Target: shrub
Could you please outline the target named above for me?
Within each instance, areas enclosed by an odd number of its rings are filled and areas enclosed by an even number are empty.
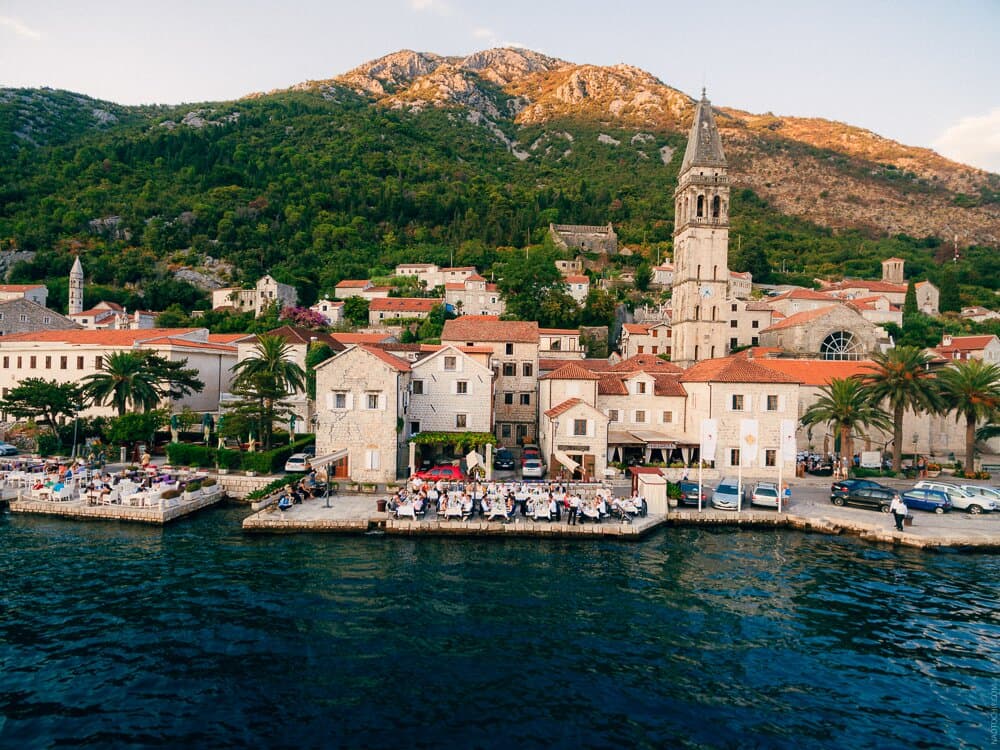
[[[296,482],[300,477],[300,475],[289,475],[277,478],[265,486],[249,493],[245,496],[244,500],[250,502],[264,498],[292,483]]]
[[[58,455],[62,449],[62,444],[58,437],[49,433],[42,433],[37,435],[36,441],[37,443],[38,453],[44,456],[51,455]]]
[[[255,471],[259,473],[268,474],[282,471],[287,460],[293,454],[299,452],[305,447],[314,443],[315,437],[307,436],[288,445],[266,451],[242,454],[242,468],[247,471]]]
[[[165,500],[170,499],[174,499],[180,497],[180,491],[175,489],[171,489],[163,492],[161,497]]]
[[[216,464],[220,469],[237,470],[242,466],[242,453],[237,450],[232,450],[223,448],[216,451]]]
[[[167,455],[172,465],[202,467],[210,467],[215,465],[215,450],[206,446],[186,443],[172,443],[167,446]]]
[[[852,468],[852,475],[857,478],[884,477],[896,477],[896,472],[889,470],[883,470],[860,467]]]
[[[200,490],[202,486],[202,483],[198,481],[194,481],[189,483],[185,487],[185,491],[190,492],[194,492]]]
[[[217,485],[217,480],[213,477],[208,477],[201,481],[201,486],[207,488]]]

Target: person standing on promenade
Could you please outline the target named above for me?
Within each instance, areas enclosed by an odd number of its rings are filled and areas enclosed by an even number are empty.
[[[907,514],[907,508],[900,495],[896,494],[890,506],[890,511],[892,514],[895,521],[896,530],[903,531],[903,522]]]

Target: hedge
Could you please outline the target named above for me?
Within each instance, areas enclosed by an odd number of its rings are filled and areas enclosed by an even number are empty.
[[[309,435],[290,444],[267,451],[243,452],[226,449],[215,449],[200,445],[180,443],[170,443],[167,448],[168,457],[172,465],[179,466],[211,467],[216,466],[230,470],[239,470],[252,471],[262,474],[269,474],[282,471],[285,463],[291,455],[314,443],[314,436]]]
[[[179,443],[170,443],[167,447],[167,454],[171,464],[177,466],[212,467],[216,466],[216,449],[197,444]]]

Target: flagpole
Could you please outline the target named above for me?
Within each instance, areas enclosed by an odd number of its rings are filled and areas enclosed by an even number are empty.
[[[784,460],[783,456],[784,452],[783,440],[783,436],[779,431],[779,448],[777,452],[778,456],[778,490],[777,511],[781,514],[782,506],[783,484],[782,485],[783,471],[783,464]]]

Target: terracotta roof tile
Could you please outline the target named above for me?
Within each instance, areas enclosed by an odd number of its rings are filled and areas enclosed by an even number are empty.
[[[827,385],[834,379],[843,379],[870,374],[874,367],[874,363],[869,360],[847,361],[811,359],[778,359],[762,359],[757,364],[793,378],[805,385],[812,386],[820,386]]]
[[[539,328],[539,335],[579,335],[579,329],[574,329]]]
[[[813,310],[809,310],[797,313],[780,320],[763,330],[768,331],[782,330],[796,326],[806,324],[824,317],[837,309],[837,305]]]
[[[370,280],[342,280],[337,284],[335,288],[366,288],[372,285]]]
[[[630,334],[637,335],[644,335],[649,333],[649,327],[643,324],[626,323],[621,327]]]
[[[643,353],[624,360],[615,365],[612,370],[616,372],[628,372],[643,371],[652,374],[660,373],[664,372],[678,374],[684,371],[679,366],[661,358],[658,355]]]
[[[579,398],[574,397],[562,402],[546,411],[545,415],[551,418],[559,416],[578,404],[583,403],[583,401]]]
[[[611,370],[612,364],[606,359],[576,359],[554,358],[539,358],[539,371],[545,371],[549,372],[557,370],[568,362],[572,362],[592,372],[603,373]]]
[[[245,334],[239,333],[208,333],[208,342],[223,344],[232,343],[245,336]]]
[[[425,313],[429,313],[433,307],[442,303],[441,299],[430,298],[386,297],[388,298],[373,299],[370,303],[369,310],[371,311]]]
[[[836,302],[835,298],[823,291],[819,291],[808,289],[794,289],[780,295],[770,298],[769,302],[784,300],[788,299],[795,300],[810,300]]]
[[[686,397],[687,393],[680,381],[678,375],[658,374],[653,376],[655,381],[654,390],[655,396],[673,396]]]
[[[876,292],[905,294],[907,286],[880,281],[860,280],[846,280],[832,285],[825,288],[826,291],[837,291],[855,289],[864,289],[870,292]]]
[[[15,284],[0,284],[0,292],[6,292],[10,293],[15,292],[24,292],[44,287],[46,285],[40,284],[27,284],[23,285]]]
[[[151,339],[185,336],[205,329],[189,328],[179,328],[169,329],[117,330],[113,329],[97,330],[76,329],[56,330],[49,330],[7,335],[0,338],[0,344],[12,342],[29,343],[65,343],[77,345],[86,345],[130,347]]]
[[[226,353],[236,355],[238,348],[234,345],[196,341],[175,337],[168,336],[154,339],[150,339],[143,342],[144,345],[166,345],[177,346],[185,348]]]
[[[618,375],[602,375],[598,383],[598,395],[628,395],[628,390],[623,381],[622,376]]]
[[[570,360],[568,363],[548,374],[538,379],[565,380],[584,380],[595,381],[600,379],[600,376]]]
[[[589,284],[589,277],[585,275],[569,275],[564,278],[567,283],[574,283]]]
[[[717,382],[740,383],[786,383],[790,384],[801,382],[796,378],[769,368],[752,360],[734,357],[728,357],[701,361],[688,368],[680,377],[681,382]]]
[[[970,351],[979,350],[987,346],[996,337],[993,335],[980,335],[976,336],[952,336],[950,344],[946,345],[943,343],[938,345],[937,349],[942,350],[955,350]]]
[[[341,344],[345,345],[358,344],[370,344],[386,342],[393,338],[390,334],[368,333],[341,333],[331,333],[330,337]]]
[[[365,345],[358,345],[359,349],[368,353],[400,372],[407,372],[411,370],[411,366],[407,361],[381,349]]]
[[[289,344],[308,344],[314,339],[319,342],[325,343],[335,350],[340,351],[344,349],[344,344],[336,339],[330,334],[303,327],[287,324],[265,332],[269,336],[277,336]],[[242,341],[251,342],[257,338],[255,333],[242,336]]]
[[[479,341],[525,343],[537,343],[539,332],[537,321],[501,321],[498,316],[486,315],[466,315],[445,322],[441,338],[442,342],[474,342]]]

